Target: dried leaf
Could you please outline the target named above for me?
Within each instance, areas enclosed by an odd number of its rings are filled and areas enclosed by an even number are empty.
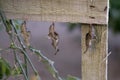
[[[27,47],[28,46],[29,48],[30,45],[30,41],[29,43],[30,36],[28,31],[27,30],[26,26],[26,22],[24,21],[21,26],[21,32],[24,39],[24,41]]]
[[[32,75],[30,79],[31,80],[41,80],[39,75]]]

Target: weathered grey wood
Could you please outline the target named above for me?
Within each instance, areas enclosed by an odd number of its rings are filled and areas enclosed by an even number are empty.
[[[82,36],[82,40],[81,38],[82,42],[82,80],[107,80],[107,59],[106,61],[102,61],[105,59],[107,52],[107,47],[108,49],[107,44],[107,26],[100,25],[96,25],[96,27],[95,27],[97,34],[96,32],[97,37],[97,41],[96,41],[94,46],[91,50],[91,47],[85,54],[84,52],[86,48],[85,43],[85,36],[86,34],[89,30],[89,25],[82,25],[81,30]]]
[[[8,18],[17,19],[15,18],[20,19],[32,20],[43,21],[49,21],[66,22],[72,22],[89,23],[102,24],[106,24],[106,15],[107,11],[104,11],[104,10],[107,5],[107,0],[0,0],[0,7],[6,14]],[[96,7],[94,8],[90,8],[91,3],[92,4]],[[94,17],[95,19],[90,18],[90,17]],[[91,2],[89,1],[93,1],[93,3]]]

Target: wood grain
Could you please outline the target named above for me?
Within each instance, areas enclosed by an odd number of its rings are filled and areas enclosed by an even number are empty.
[[[85,36],[89,29],[89,25],[82,25],[81,32],[82,30],[82,40],[81,38],[82,42],[82,80],[107,80],[107,60],[105,61],[103,61],[106,56],[107,52],[107,47],[108,49],[107,44],[107,26],[100,25],[96,25],[95,30],[96,28],[97,39],[96,43],[95,43],[93,48],[90,48],[84,55],[85,47],[86,49],[85,42]]]
[[[107,5],[107,0],[93,0],[94,2],[92,3],[90,2],[91,0],[0,0],[0,9],[2,9],[6,14],[8,18],[15,19],[24,19],[28,20],[43,21],[49,21],[66,22],[72,22],[89,23],[102,24],[106,24],[106,15],[107,11],[104,11],[104,9]],[[96,7],[94,8],[90,8],[90,6],[92,4]],[[92,17],[96,18],[94,19],[90,18]]]

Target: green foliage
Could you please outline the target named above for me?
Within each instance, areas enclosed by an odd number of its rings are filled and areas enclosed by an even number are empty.
[[[10,33],[12,30],[12,28],[9,20],[6,20],[6,26],[7,24],[6,32]]]
[[[14,25],[17,30],[17,31],[21,31],[21,24],[24,22],[21,20],[11,20],[14,21]]]
[[[22,70],[20,66],[14,65],[14,67],[11,71],[11,75],[16,76],[22,74]],[[25,69],[26,64],[22,64],[22,65]]]
[[[70,32],[74,30],[74,29],[78,27],[79,29],[81,25],[80,23],[69,23],[68,25],[68,29]]]
[[[66,79],[63,80],[80,80],[80,79],[74,76],[68,75]]]
[[[0,79],[4,79],[2,78],[7,77],[11,75],[11,68],[8,62],[2,58],[0,58]]]
[[[115,33],[116,33],[120,32],[120,0],[110,0],[110,6],[109,19],[109,27],[112,28]]]
[[[15,67],[17,68],[13,69],[11,74],[14,76],[22,74],[22,71],[20,67]]]

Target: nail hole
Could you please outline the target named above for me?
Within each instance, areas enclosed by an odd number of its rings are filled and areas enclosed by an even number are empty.
[[[88,6],[91,8],[95,8],[95,6],[93,5]]]
[[[92,16],[88,16],[90,17],[89,18],[94,19],[96,18]]]

